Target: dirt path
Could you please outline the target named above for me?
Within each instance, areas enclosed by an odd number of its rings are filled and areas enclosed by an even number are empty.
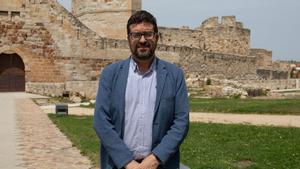
[[[261,125],[273,126],[290,127],[300,127],[300,116],[294,115],[269,115],[249,114],[239,114],[219,113],[190,113],[190,120],[196,122],[194,121],[201,122],[205,122],[209,123],[210,122],[214,123],[235,124],[242,124]]]
[[[18,166],[22,161],[20,160],[20,156],[18,156],[17,143],[17,139],[19,134],[16,125],[16,119],[15,98],[16,98],[14,94],[10,93],[0,93],[0,168],[3,169],[23,169],[22,167]]]
[[[271,115],[249,114],[241,114],[219,113],[211,113],[195,112],[191,112],[190,115],[190,121],[195,122],[217,123],[232,124],[241,124],[262,125],[272,126],[293,127],[300,127],[300,114],[299,116],[295,115]],[[70,107],[69,110],[69,114],[78,115],[93,115],[95,109],[76,107]],[[54,113],[55,111],[54,105],[53,107],[50,106],[46,107],[42,107],[43,111],[46,113]]]

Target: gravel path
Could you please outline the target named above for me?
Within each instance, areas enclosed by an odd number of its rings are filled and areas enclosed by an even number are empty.
[[[73,147],[71,142],[62,134],[50,120],[45,113],[42,113],[41,109],[29,99],[22,99],[16,101],[17,107],[17,127],[19,131],[18,145],[20,154],[23,162],[21,166],[28,169],[88,169],[92,168],[91,163],[86,157],[82,156],[77,148]]]
[[[191,112],[190,115],[190,121],[195,122],[217,123],[232,124],[240,124],[263,125],[270,126],[291,127],[300,127],[300,115],[272,115],[250,114],[241,114],[219,113],[213,113],[195,112]],[[94,111],[94,109],[78,107],[70,107],[69,110],[69,114],[78,115],[93,115]],[[46,107],[42,107],[43,111],[46,113],[54,113],[55,111],[55,107],[53,106],[50,106]]]
[[[271,126],[290,127],[300,127],[300,116],[294,115],[270,115],[250,114],[239,114],[219,113],[190,113],[190,120],[193,121],[210,123],[210,122],[214,123],[235,124],[241,124],[262,125]]]

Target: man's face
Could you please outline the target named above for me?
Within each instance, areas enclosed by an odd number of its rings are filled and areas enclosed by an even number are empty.
[[[151,23],[144,23],[134,24],[130,25],[130,32],[128,36],[128,39],[133,57],[139,60],[148,60],[153,58],[154,56],[157,43],[159,37],[154,31],[154,27]]]

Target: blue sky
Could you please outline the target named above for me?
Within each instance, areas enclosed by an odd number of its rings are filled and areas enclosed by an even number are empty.
[[[235,15],[238,21],[242,22],[246,28],[251,29],[251,48],[264,48],[273,51],[273,60],[295,60],[300,61],[300,1],[296,0],[228,0],[224,1],[218,0],[156,0],[142,0],[142,8],[149,11],[156,16],[159,26],[176,27],[188,26],[192,28],[198,27],[204,20],[210,17],[215,16],[221,17],[222,16]],[[71,0],[59,0],[69,11],[71,7]]]

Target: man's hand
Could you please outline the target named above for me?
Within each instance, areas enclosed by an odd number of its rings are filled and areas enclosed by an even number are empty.
[[[128,163],[125,167],[125,169],[140,169],[139,166],[140,164],[134,160],[132,160],[132,161]]]
[[[155,155],[151,154],[145,158],[142,162],[141,164],[140,162],[139,169],[157,169],[159,165],[159,161],[156,157]]]

